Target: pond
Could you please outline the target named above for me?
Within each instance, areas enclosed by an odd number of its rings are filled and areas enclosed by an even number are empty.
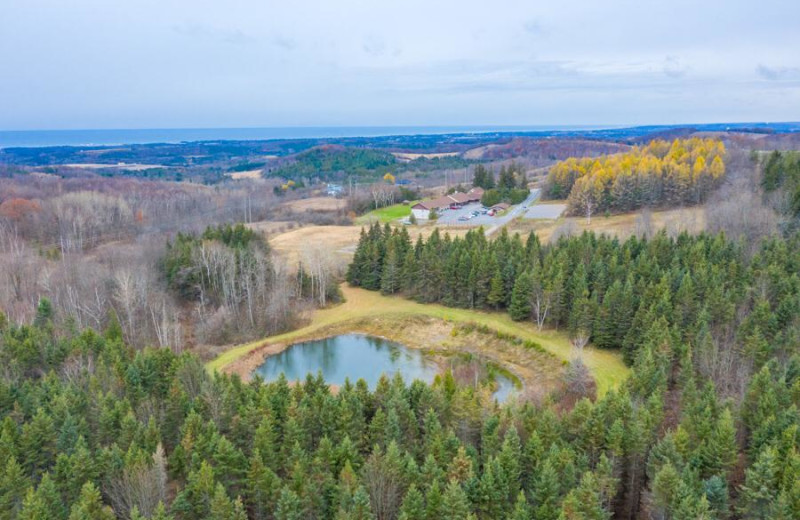
[[[268,381],[276,380],[282,372],[289,381],[304,380],[309,373],[315,375],[319,371],[328,383],[342,386],[347,378],[354,383],[359,379],[364,379],[370,388],[374,389],[382,373],[391,376],[399,373],[408,384],[416,378],[430,384],[439,372],[439,366],[420,351],[386,339],[358,334],[345,334],[324,339],[309,341],[296,344],[277,354],[270,356],[254,371]],[[504,376],[497,374],[494,378],[498,385],[495,397],[502,403],[514,390],[513,382]]]

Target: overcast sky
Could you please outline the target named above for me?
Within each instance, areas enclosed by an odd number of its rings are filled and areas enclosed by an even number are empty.
[[[800,0],[547,0],[69,0],[1,0],[0,15],[0,130],[26,129],[383,125],[500,125],[665,124],[691,122],[800,121]]]

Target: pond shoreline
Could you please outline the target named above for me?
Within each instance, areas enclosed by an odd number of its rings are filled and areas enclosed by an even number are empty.
[[[492,355],[478,348],[471,348],[457,341],[458,346],[444,345],[456,339],[454,324],[441,320],[426,318],[424,323],[404,323],[395,334],[387,333],[386,328],[381,326],[380,320],[355,320],[351,322],[345,322],[293,338],[288,342],[265,342],[224,367],[222,371],[228,374],[236,374],[245,382],[250,382],[259,367],[263,365],[267,358],[282,353],[292,346],[304,343],[323,340],[346,334],[361,335],[398,343],[407,348],[423,352],[436,365],[438,374],[442,374],[452,367],[452,359],[459,356],[474,356],[482,365],[492,365],[499,375],[508,379],[514,389],[515,394],[520,395],[532,385],[552,388],[551,382],[531,379],[531,375],[523,373],[525,368],[505,360],[499,355]],[[402,331],[426,329],[429,334],[431,328],[445,328],[432,336],[431,341],[415,341],[412,334]],[[331,389],[335,391],[337,386],[331,383]],[[383,332],[376,332],[376,328]]]

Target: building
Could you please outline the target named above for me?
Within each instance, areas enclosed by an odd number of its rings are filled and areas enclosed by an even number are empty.
[[[448,208],[459,208],[466,204],[477,202],[481,201],[484,191],[482,188],[474,188],[465,193],[456,192],[436,199],[422,201],[412,206],[412,213],[418,221],[428,219],[431,210],[435,210],[440,213]]]
[[[340,196],[343,192],[343,188],[341,185],[333,184],[328,184],[327,187],[326,192],[328,196],[336,197]]]

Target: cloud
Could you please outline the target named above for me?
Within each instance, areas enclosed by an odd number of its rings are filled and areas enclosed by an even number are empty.
[[[290,51],[296,49],[298,45],[297,41],[291,38],[279,35],[272,38],[271,43],[275,46],[285,50]]]
[[[756,73],[764,79],[769,81],[792,80],[800,80],[800,68],[796,67],[771,67],[760,63],[756,68]]]
[[[256,39],[239,29],[216,28],[208,25],[194,24],[174,25],[173,30],[177,33],[184,36],[201,40],[236,45],[240,45],[252,43]]]
[[[381,56],[385,54],[387,47],[385,41],[381,38],[375,35],[370,35],[363,40],[362,47],[365,53],[375,56]]]
[[[547,34],[547,30],[545,26],[541,22],[537,20],[529,20],[523,23],[523,30],[530,35],[535,36],[542,36]]]
[[[668,77],[677,79],[683,77],[687,74],[689,67],[683,64],[680,59],[674,56],[667,56],[664,61],[662,71]]]

